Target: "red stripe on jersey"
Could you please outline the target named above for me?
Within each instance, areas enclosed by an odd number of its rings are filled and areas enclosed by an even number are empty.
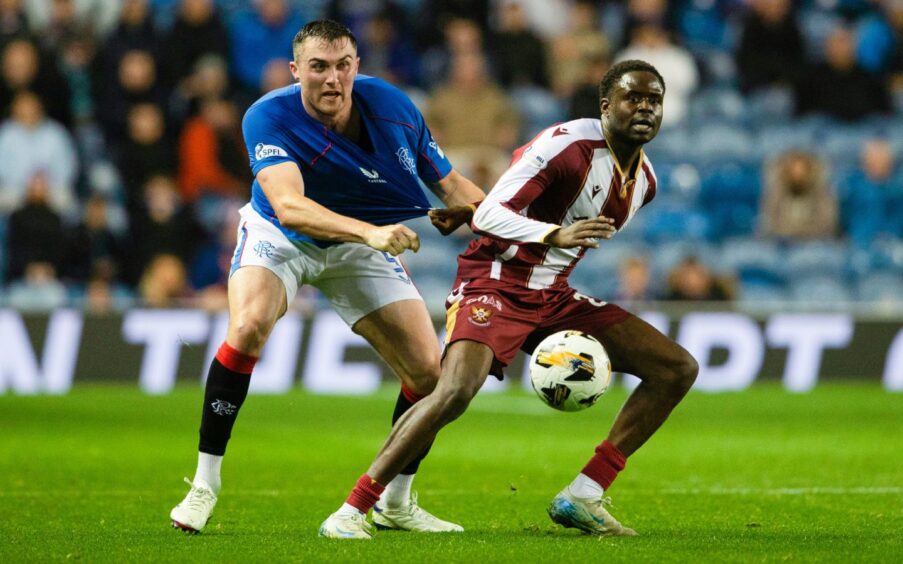
[[[385,121],[403,126],[416,131],[415,126],[409,123],[403,122],[388,118],[374,115],[370,114],[372,115],[367,116],[372,119]]]
[[[322,157],[331,149],[333,141],[329,140],[328,127],[324,126],[324,135],[329,142],[325,149],[316,157],[309,163],[311,167],[315,166],[316,162]]]
[[[602,208],[600,215],[613,219],[615,228],[620,229],[624,224],[628,218],[634,190],[636,186],[636,182],[631,182],[626,191],[626,196],[622,198],[620,195],[621,189],[621,178],[617,170],[614,170],[610,189],[606,200]]]
[[[433,169],[435,173],[437,179],[442,179],[440,172],[433,162],[425,153],[421,152],[419,152],[419,153],[428,163]]]

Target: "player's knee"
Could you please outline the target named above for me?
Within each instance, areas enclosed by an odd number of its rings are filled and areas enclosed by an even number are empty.
[[[679,390],[684,393],[690,389],[694,383],[698,375],[699,369],[698,363],[693,356],[689,354],[686,350],[681,349],[681,353],[672,366],[669,382],[672,387]]]
[[[255,316],[239,316],[231,323],[230,337],[230,341],[235,340],[234,344],[241,350],[253,354],[259,354],[269,334],[272,324],[266,320]]]
[[[457,387],[443,389],[439,398],[440,412],[440,420],[445,424],[450,422],[456,419],[465,412],[470,402],[475,395],[473,391],[463,386],[455,386]]]
[[[438,352],[434,358],[426,358],[423,362],[419,362],[413,365],[404,367],[405,374],[400,375],[408,388],[415,393],[421,396],[429,395],[435,388],[438,381],[441,370]]]

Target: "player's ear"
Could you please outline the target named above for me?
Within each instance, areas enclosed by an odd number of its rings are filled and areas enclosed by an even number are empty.
[[[289,64],[290,71],[296,82],[300,79],[299,72],[299,68],[297,64],[293,61],[290,61]]]
[[[601,98],[599,108],[601,114],[607,116],[609,112],[610,106],[610,100],[607,98]]]

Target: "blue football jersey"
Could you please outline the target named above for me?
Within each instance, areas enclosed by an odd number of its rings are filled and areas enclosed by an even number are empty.
[[[268,93],[253,104],[243,118],[243,134],[254,175],[267,166],[289,161],[299,165],[304,182],[304,195],[334,212],[377,225],[387,225],[425,215],[430,207],[420,181],[434,183],[445,177],[453,168],[432,137],[420,112],[405,94],[381,79],[359,74],[354,83],[352,98],[372,144],[372,153],[323,125],[308,114],[302,106],[300,85],[294,84]],[[252,187],[252,207],[274,224],[290,239],[313,242],[323,247],[333,243],[314,240],[282,226],[256,178]]]

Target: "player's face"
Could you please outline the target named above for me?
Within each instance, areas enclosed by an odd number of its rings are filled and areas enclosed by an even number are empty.
[[[600,105],[603,120],[607,122],[607,131],[633,143],[644,144],[652,140],[659,130],[662,121],[664,88],[656,76],[652,73],[644,71],[632,71],[624,74],[613,90],[609,98],[603,98]]]
[[[296,61],[290,62],[290,68],[295,79],[299,81],[302,91],[302,98],[306,109],[311,110],[325,117],[338,117],[350,110],[353,83],[358,70],[359,60],[355,48],[349,40],[345,39],[330,43],[314,38],[310,38],[305,40],[298,50]]]

